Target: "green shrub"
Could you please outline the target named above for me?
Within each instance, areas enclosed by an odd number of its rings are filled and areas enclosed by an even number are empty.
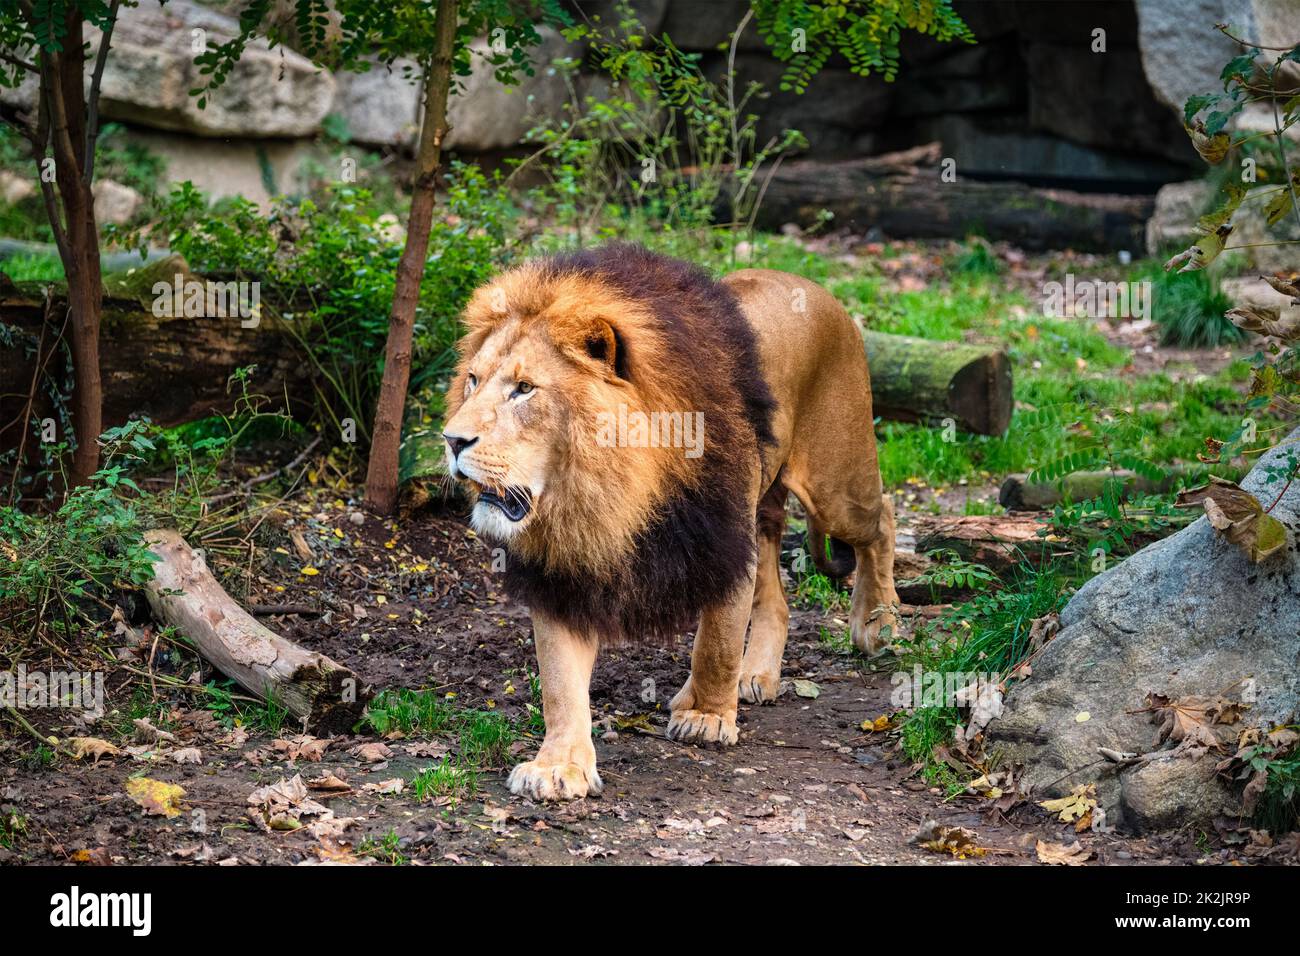
[[[1235,304],[1221,290],[1217,279],[1207,269],[1182,273],[1173,271],[1167,272],[1153,261],[1133,274],[1132,281],[1150,281],[1152,318],[1162,329],[1162,344],[1184,347],[1214,347],[1239,342],[1245,334],[1223,316]]]

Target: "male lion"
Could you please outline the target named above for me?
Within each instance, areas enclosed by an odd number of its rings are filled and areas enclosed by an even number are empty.
[[[898,625],[892,570],[894,527],[892,503],[883,496],[875,446],[869,374],[862,341],[851,319],[828,292],[801,277],[770,270],[743,270],[716,282],[697,267],[632,246],[619,244],[525,263],[477,290],[466,310],[460,362],[449,390],[445,435],[450,473],[467,484],[474,503],[470,522],[479,535],[506,548],[506,589],[531,609],[547,733],[535,759],[515,766],[507,781],[512,792],[538,799],[571,799],[601,792],[591,731],[589,680],[601,642],[673,638],[697,624],[689,679],[672,700],[668,737],[698,743],[734,744],[738,697],[755,704],[777,698],[789,615],[778,567],[787,490],[804,503],[818,565],[832,574],[857,569],[850,618],[852,642],[865,652],[877,652]]]

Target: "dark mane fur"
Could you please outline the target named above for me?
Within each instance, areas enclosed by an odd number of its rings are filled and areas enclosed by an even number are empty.
[[[569,276],[602,282],[648,309],[670,349],[690,410],[704,413],[704,445],[697,469],[641,531],[625,563],[602,576],[555,572],[511,554],[505,578],[512,597],[605,641],[669,640],[694,627],[702,609],[728,595],[745,579],[755,558],[753,531],[756,514],[747,499],[749,477],[764,445],[774,441],[771,428],[775,402],[761,372],[754,333],[732,293],[700,268],[632,245],[612,244],[593,250],[557,256],[545,261],[543,275],[558,282]],[[620,347],[626,351],[626,375],[634,386],[640,376],[665,372],[638,366],[637,340],[618,328],[618,316],[610,316]],[[602,508],[602,501],[590,501],[589,508]]]

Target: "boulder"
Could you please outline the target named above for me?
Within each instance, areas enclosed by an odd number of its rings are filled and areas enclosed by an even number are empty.
[[[1201,179],[1182,182],[1170,183],[1160,188],[1156,195],[1154,211],[1146,226],[1146,247],[1149,255],[1158,256],[1171,249],[1182,249],[1192,242],[1195,234],[1194,228],[1198,218],[1210,210],[1213,199],[1213,189],[1210,183]]]
[[[1245,30],[1254,27],[1250,0],[1145,0],[1137,4],[1138,36],[1143,70],[1155,96],[1179,116],[1186,99],[1192,95],[1222,90],[1222,85],[1218,78],[1224,64],[1239,52],[1239,47],[1214,27],[1217,23],[1230,22]]]
[[[92,187],[96,220],[99,225],[110,224],[122,225],[131,220],[140,209],[144,201],[143,196],[136,190],[112,180],[96,180]]]
[[[333,99],[334,79],[302,56],[284,48],[270,50],[264,41],[252,41],[219,92],[201,109],[189,90],[202,85],[193,46],[201,41],[210,47],[237,35],[239,22],[188,0],[172,0],[164,6],[149,4],[123,9],[115,29],[101,93],[101,108],[105,116],[155,128],[181,130],[204,136],[235,136],[257,138],[310,136],[316,133]]]
[[[1016,178],[1033,183],[1113,183],[1136,184],[1155,189],[1172,179],[1186,178],[1188,167],[1159,157],[1118,150],[1100,149],[1069,141],[1059,136],[1026,130],[1024,119],[1012,116],[948,114],[919,120],[915,125],[915,136],[923,140],[936,140],[942,143],[943,156],[956,159],[958,176],[971,175],[1001,178]]]
[[[336,75],[337,87],[332,112],[344,118],[352,141],[374,146],[408,146],[416,140],[421,109],[421,88],[414,64],[407,61],[398,61],[391,67],[376,63],[366,73],[344,72]]]
[[[242,196],[265,207],[274,194],[302,192],[306,184],[304,177],[304,161],[313,155],[311,142],[303,140],[263,140],[241,139],[207,140],[176,133],[133,129],[128,134],[130,141],[155,153],[165,163],[162,186],[187,180],[214,199]]]
[[[617,9],[620,0],[571,0],[572,6],[578,15],[577,19],[581,22],[587,22],[606,28],[616,26],[618,21]],[[670,0],[628,0],[627,4],[647,35],[653,35],[659,32],[668,11]]]
[[[670,4],[659,32],[668,36],[678,48],[688,51],[715,51],[729,46],[732,33],[740,23],[750,6],[749,0],[714,0],[708,3],[678,1]],[[739,40],[737,49],[752,52],[763,51],[767,48],[752,18]]]
[[[164,6],[152,2],[122,9],[112,37],[112,45],[101,88],[101,112],[105,117],[157,129],[175,130],[208,137],[234,136],[259,138],[314,136],[333,99],[334,79],[298,53],[282,48],[271,50],[264,41],[252,41],[221,89],[201,108],[189,91],[205,82],[194,62],[194,44],[211,46],[228,40],[238,33],[238,20],[187,0],[171,0]],[[28,108],[35,104],[37,84],[30,75],[17,89],[2,91],[3,102]],[[98,47],[100,33],[92,29],[86,33],[93,56]]]
[[[1203,179],[1168,184],[1157,192],[1154,212],[1146,227],[1146,244],[1148,253],[1155,256],[1171,249],[1184,249],[1194,241],[1196,220],[1221,203],[1222,197],[1216,197],[1211,184]],[[1273,227],[1268,227],[1260,211],[1260,205],[1247,203],[1233,218],[1234,230],[1229,242],[1235,256],[1239,256],[1247,269],[1256,272],[1285,272],[1295,268],[1294,245],[1278,244],[1280,240],[1300,240],[1300,225],[1293,215],[1289,215]]]
[[[539,27],[542,40],[531,52],[534,75],[519,74],[517,85],[508,86],[496,80],[492,66],[485,59],[489,49],[487,39],[474,40],[472,75],[462,78],[462,88],[451,96],[448,109],[451,129],[444,143],[445,148],[469,152],[481,152],[516,147],[541,118],[560,116],[569,96],[565,80],[551,64],[558,58],[582,56],[582,45],[567,41],[551,27]]]
[[[1271,512],[1287,529],[1286,548],[1258,564],[1213,529],[1203,516],[1178,533],[1144,549],[1086,583],[1062,611],[1059,634],[1034,661],[1032,676],[1009,691],[1003,716],[988,725],[987,746],[1009,764],[1023,766],[1022,788],[1036,799],[1064,795],[1080,784],[1094,784],[1108,819],[1136,830],[1205,824],[1218,815],[1240,811],[1240,793],[1212,771],[1221,754],[1158,753],[1146,763],[1124,766],[1099,757],[1099,748],[1143,755],[1157,750],[1157,728],[1143,708],[1147,695],[1223,697],[1247,703],[1244,720],[1231,731],[1254,725],[1268,728],[1292,718],[1300,707],[1300,616],[1300,481],[1284,489],[1284,480],[1267,476],[1287,468],[1287,447],[1300,441],[1299,428],[1258,462],[1241,485],[1267,505],[1278,499]]]
[[[879,75],[863,77],[841,67],[828,66],[815,75],[804,94],[778,89],[787,65],[764,53],[738,53],[736,61],[737,84],[736,93],[739,99],[751,82],[760,84],[765,93],[751,100],[745,112],[757,114],[756,135],[760,147],[789,129],[796,129],[808,138],[811,153],[820,157],[856,156],[872,152],[874,131],[881,127],[889,110],[894,94],[894,84],[889,84]],[[703,71],[710,80],[722,84],[727,58],[722,54],[712,54],[705,57]]]

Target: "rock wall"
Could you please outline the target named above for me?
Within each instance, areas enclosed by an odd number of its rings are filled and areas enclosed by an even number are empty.
[[[1267,36],[1295,29],[1297,0],[1067,0],[1051,3],[961,0],[956,5],[980,41],[975,46],[907,34],[898,81],[856,77],[834,56],[803,96],[777,90],[784,67],[769,54],[752,23],[737,42],[739,82],[760,81],[772,92],[752,106],[760,115],[760,140],[793,127],[807,135],[811,159],[854,159],[938,141],[961,175],[1087,190],[1152,193],[1163,184],[1198,175],[1203,168],[1180,129],[1179,106],[1189,92],[1212,89],[1233,45],[1212,28],[1224,19]],[[232,77],[202,110],[188,90],[200,84],[192,49],[233,35],[241,0],[171,0],[164,8],[151,1],[122,11],[103,87],[104,116],[128,124],[173,163],[168,179],[191,178],[208,192],[266,200],[272,188],[291,191],[297,183],[294,168],[331,114],[341,118],[359,146],[408,151],[419,129],[419,92],[403,65],[332,76],[289,48],[253,44]],[[582,58],[584,50],[546,29],[533,76],[511,90],[490,81],[490,68],[480,60],[451,106],[450,148],[466,158],[515,149],[537,117],[557,114],[568,95],[564,79],[548,66],[556,57]],[[748,0],[633,0],[632,6],[647,30],[668,35],[716,78],[725,70],[727,39],[748,8]],[[613,0],[567,0],[579,17],[613,19]],[[31,104],[34,87],[0,92],[5,101]],[[1104,50],[1095,49],[1097,30],[1104,31]]]

